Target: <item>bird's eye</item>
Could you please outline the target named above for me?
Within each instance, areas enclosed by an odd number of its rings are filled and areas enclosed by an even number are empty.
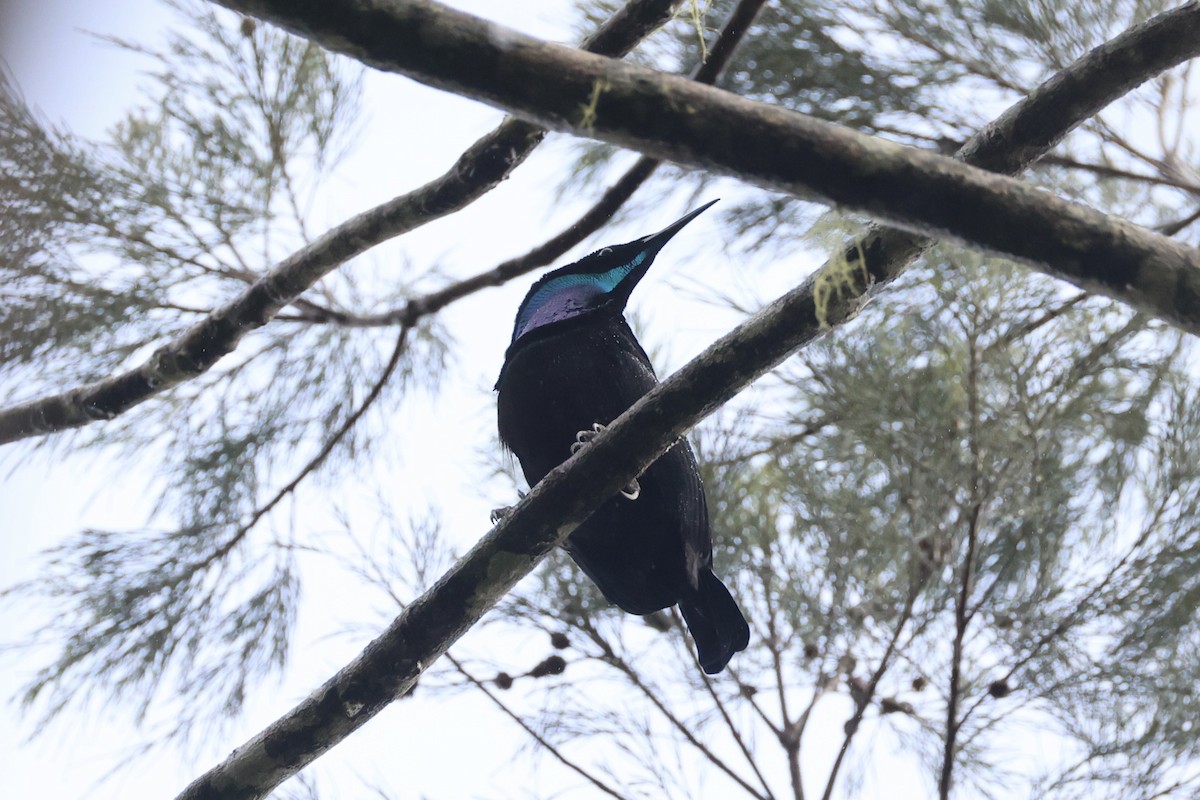
[[[600,256],[611,254],[613,251],[611,247],[603,247],[598,251],[598,255],[602,255]]]

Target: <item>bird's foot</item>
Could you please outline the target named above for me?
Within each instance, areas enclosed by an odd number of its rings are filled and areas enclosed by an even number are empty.
[[[600,433],[606,430],[606,426],[600,423],[594,423],[592,429],[579,431],[576,435],[576,441],[571,444],[570,451],[573,456],[576,453],[589,443]]]
[[[577,432],[576,441],[571,444],[570,451],[572,455],[576,453],[593,440],[597,435],[606,430],[606,426],[600,423],[594,423],[591,429]],[[625,487],[620,490],[621,495],[630,500],[636,500],[640,495],[640,486],[636,478]]]
[[[490,511],[490,522],[494,525],[510,516],[516,510],[516,505],[496,508]],[[527,496],[527,492],[518,491],[519,498],[523,499]]]

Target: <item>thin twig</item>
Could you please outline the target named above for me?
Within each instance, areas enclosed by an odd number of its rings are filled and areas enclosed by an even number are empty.
[[[1200,219],[1200,206],[1195,211],[1187,216],[1177,221],[1163,224],[1157,227],[1156,230],[1164,235],[1171,236],[1176,235]]]
[[[452,654],[447,653],[445,657],[459,673],[478,689],[506,715],[515,722],[544,749],[561,763],[587,780],[604,793],[618,800],[625,800],[625,796],[620,794],[597,777],[566,757],[557,747],[532,727],[501,700],[481,681],[469,672],[465,668]]]
[[[1200,195],[1200,184],[1190,182],[1168,175],[1152,175],[1141,173],[1137,173],[1107,165],[1082,162],[1066,156],[1046,155],[1038,163],[1085,171],[1104,176],[1165,186],[1182,190],[1191,194]]]
[[[893,654],[897,651],[899,640],[912,616],[916,601],[924,581],[913,583],[884,653],[865,686],[862,697],[856,701],[855,711],[846,724],[843,742],[831,770],[821,800],[829,800],[832,796],[840,770],[849,751],[850,746],[860,727],[862,719],[876,692],[879,683],[890,666]]]
[[[766,797],[770,800],[774,800],[774,796],[768,783],[758,766],[756,759],[746,743],[739,729],[733,720],[716,690],[710,678],[702,672],[701,678],[720,715],[747,762],[762,786]]]
[[[525,721],[481,681],[468,671],[461,661],[448,651],[444,656],[458,673],[482,693],[507,716],[515,722],[534,740],[561,763],[587,780],[601,791],[618,800],[626,800],[624,796],[582,767],[565,756],[559,749]],[[358,547],[360,557],[350,568],[384,591],[400,610],[405,609],[408,604],[396,591],[389,577],[357,540],[351,537],[352,542]],[[363,572],[364,566],[372,570],[370,574]]]
[[[737,465],[758,456],[776,454],[795,446],[805,439],[816,434],[826,427],[837,422],[836,416],[831,415],[809,423],[799,430],[780,438],[771,440],[763,446],[721,459],[708,462],[711,466],[720,467]]]
[[[611,645],[593,626],[585,623],[582,628],[592,641],[602,650],[604,662],[616,668],[644,695],[659,712],[684,738],[687,742],[717,768],[740,786],[749,794],[759,800],[769,800],[762,794],[732,768],[703,742],[699,740],[688,725],[678,717],[652,689],[646,685],[639,674],[613,649]]]
[[[942,800],[949,800],[957,737],[961,724],[957,714],[962,692],[961,673],[965,639],[970,620],[970,596],[972,591],[980,523],[985,496],[981,483],[982,465],[979,436],[980,411],[979,406],[979,367],[980,353],[977,340],[978,322],[978,309],[968,336],[969,358],[967,382],[968,402],[968,445],[971,456],[970,484],[971,508],[966,534],[966,550],[963,560],[961,581],[955,604],[955,632],[952,648],[950,681],[946,717],[946,730],[943,743],[943,758],[939,778],[939,795]]]
[[[1034,319],[1015,326],[985,348],[985,352],[995,349],[1003,349],[1009,347],[1017,340],[1025,337],[1073,309],[1092,296],[1086,292],[1081,292],[1070,299],[1046,311]]]
[[[247,522],[239,529],[238,538],[243,537],[260,520],[290,493],[294,491],[303,480],[320,466],[340,442],[358,422],[377,400],[399,364],[405,350],[407,337],[411,329],[404,325],[398,332],[393,350],[383,371],[361,403],[325,443],[317,454],[304,465],[291,481],[279,489],[269,502],[257,509]]]
[[[778,737],[781,732],[778,726],[774,721],[770,719],[762,708],[757,702],[753,696],[744,696],[742,697],[769,730]],[[739,686],[749,686],[741,678],[738,672],[734,666],[731,665],[726,668]]]
[[[1055,626],[1043,634],[1010,666],[1001,679],[1006,682],[1010,681],[1046,647],[1081,621],[1110,585],[1114,583],[1126,566],[1147,542],[1166,512],[1170,497],[1164,495],[1156,507],[1154,513],[1137,538],[1113,567],[1077,600],[1072,603],[1072,610],[1064,614]],[[983,694],[962,715],[963,720],[969,719],[990,695]]]
[[[207,568],[227,556],[249,533],[257,523],[297,488],[304,479],[318,468],[375,402],[394,373],[406,348],[406,342],[410,327],[400,328],[393,351],[384,369],[364,399],[332,436],[328,438],[316,455],[308,461],[288,483],[279,489],[267,503],[256,508],[248,520],[239,527],[232,536],[203,558],[187,566],[187,573],[191,574]],[[217,527],[220,523],[212,523],[209,527]]]

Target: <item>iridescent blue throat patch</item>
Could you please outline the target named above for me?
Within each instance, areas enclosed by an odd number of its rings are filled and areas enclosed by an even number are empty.
[[[537,326],[531,324],[536,316],[546,317],[537,313],[556,297],[565,294],[574,297],[578,296],[578,288],[587,287],[596,289],[598,294],[606,294],[612,292],[628,275],[645,261],[648,253],[644,251],[639,253],[629,262],[601,273],[570,273],[551,278],[534,292],[520,308],[514,328],[513,342],[529,329]],[[565,315],[553,315],[555,320],[577,315],[588,309],[575,306]]]

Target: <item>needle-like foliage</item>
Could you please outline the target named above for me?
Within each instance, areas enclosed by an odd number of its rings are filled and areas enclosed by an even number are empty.
[[[6,401],[104,376],[165,334],[181,331],[311,238],[312,202],[356,132],[361,71],[292,36],[191,3],[178,3],[178,25],[160,50],[117,42],[149,60],[145,105],[131,112],[105,143],[81,143],[40,123],[7,83],[3,99],[6,209],[4,224],[19,245],[0,273],[6,287],[3,375]],[[57,547],[44,575],[14,590],[55,611],[37,637],[60,652],[28,685],[23,699],[53,717],[70,703],[96,697],[144,712],[153,701],[169,695],[185,700],[170,733],[176,736],[238,712],[251,684],[280,670],[288,654],[299,588],[291,545],[299,533],[278,519],[298,484],[318,469],[334,474],[365,464],[398,398],[411,388],[436,386],[445,355],[442,335],[429,323],[377,329],[294,321],[252,335],[240,352],[194,382],[109,424],[75,436],[72,443],[127,462],[158,459],[157,510],[152,527],[133,530],[89,530]],[[293,305],[297,312],[315,307],[332,316],[398,303],[421,276],[392,268],[388,286],[350,264]]]

